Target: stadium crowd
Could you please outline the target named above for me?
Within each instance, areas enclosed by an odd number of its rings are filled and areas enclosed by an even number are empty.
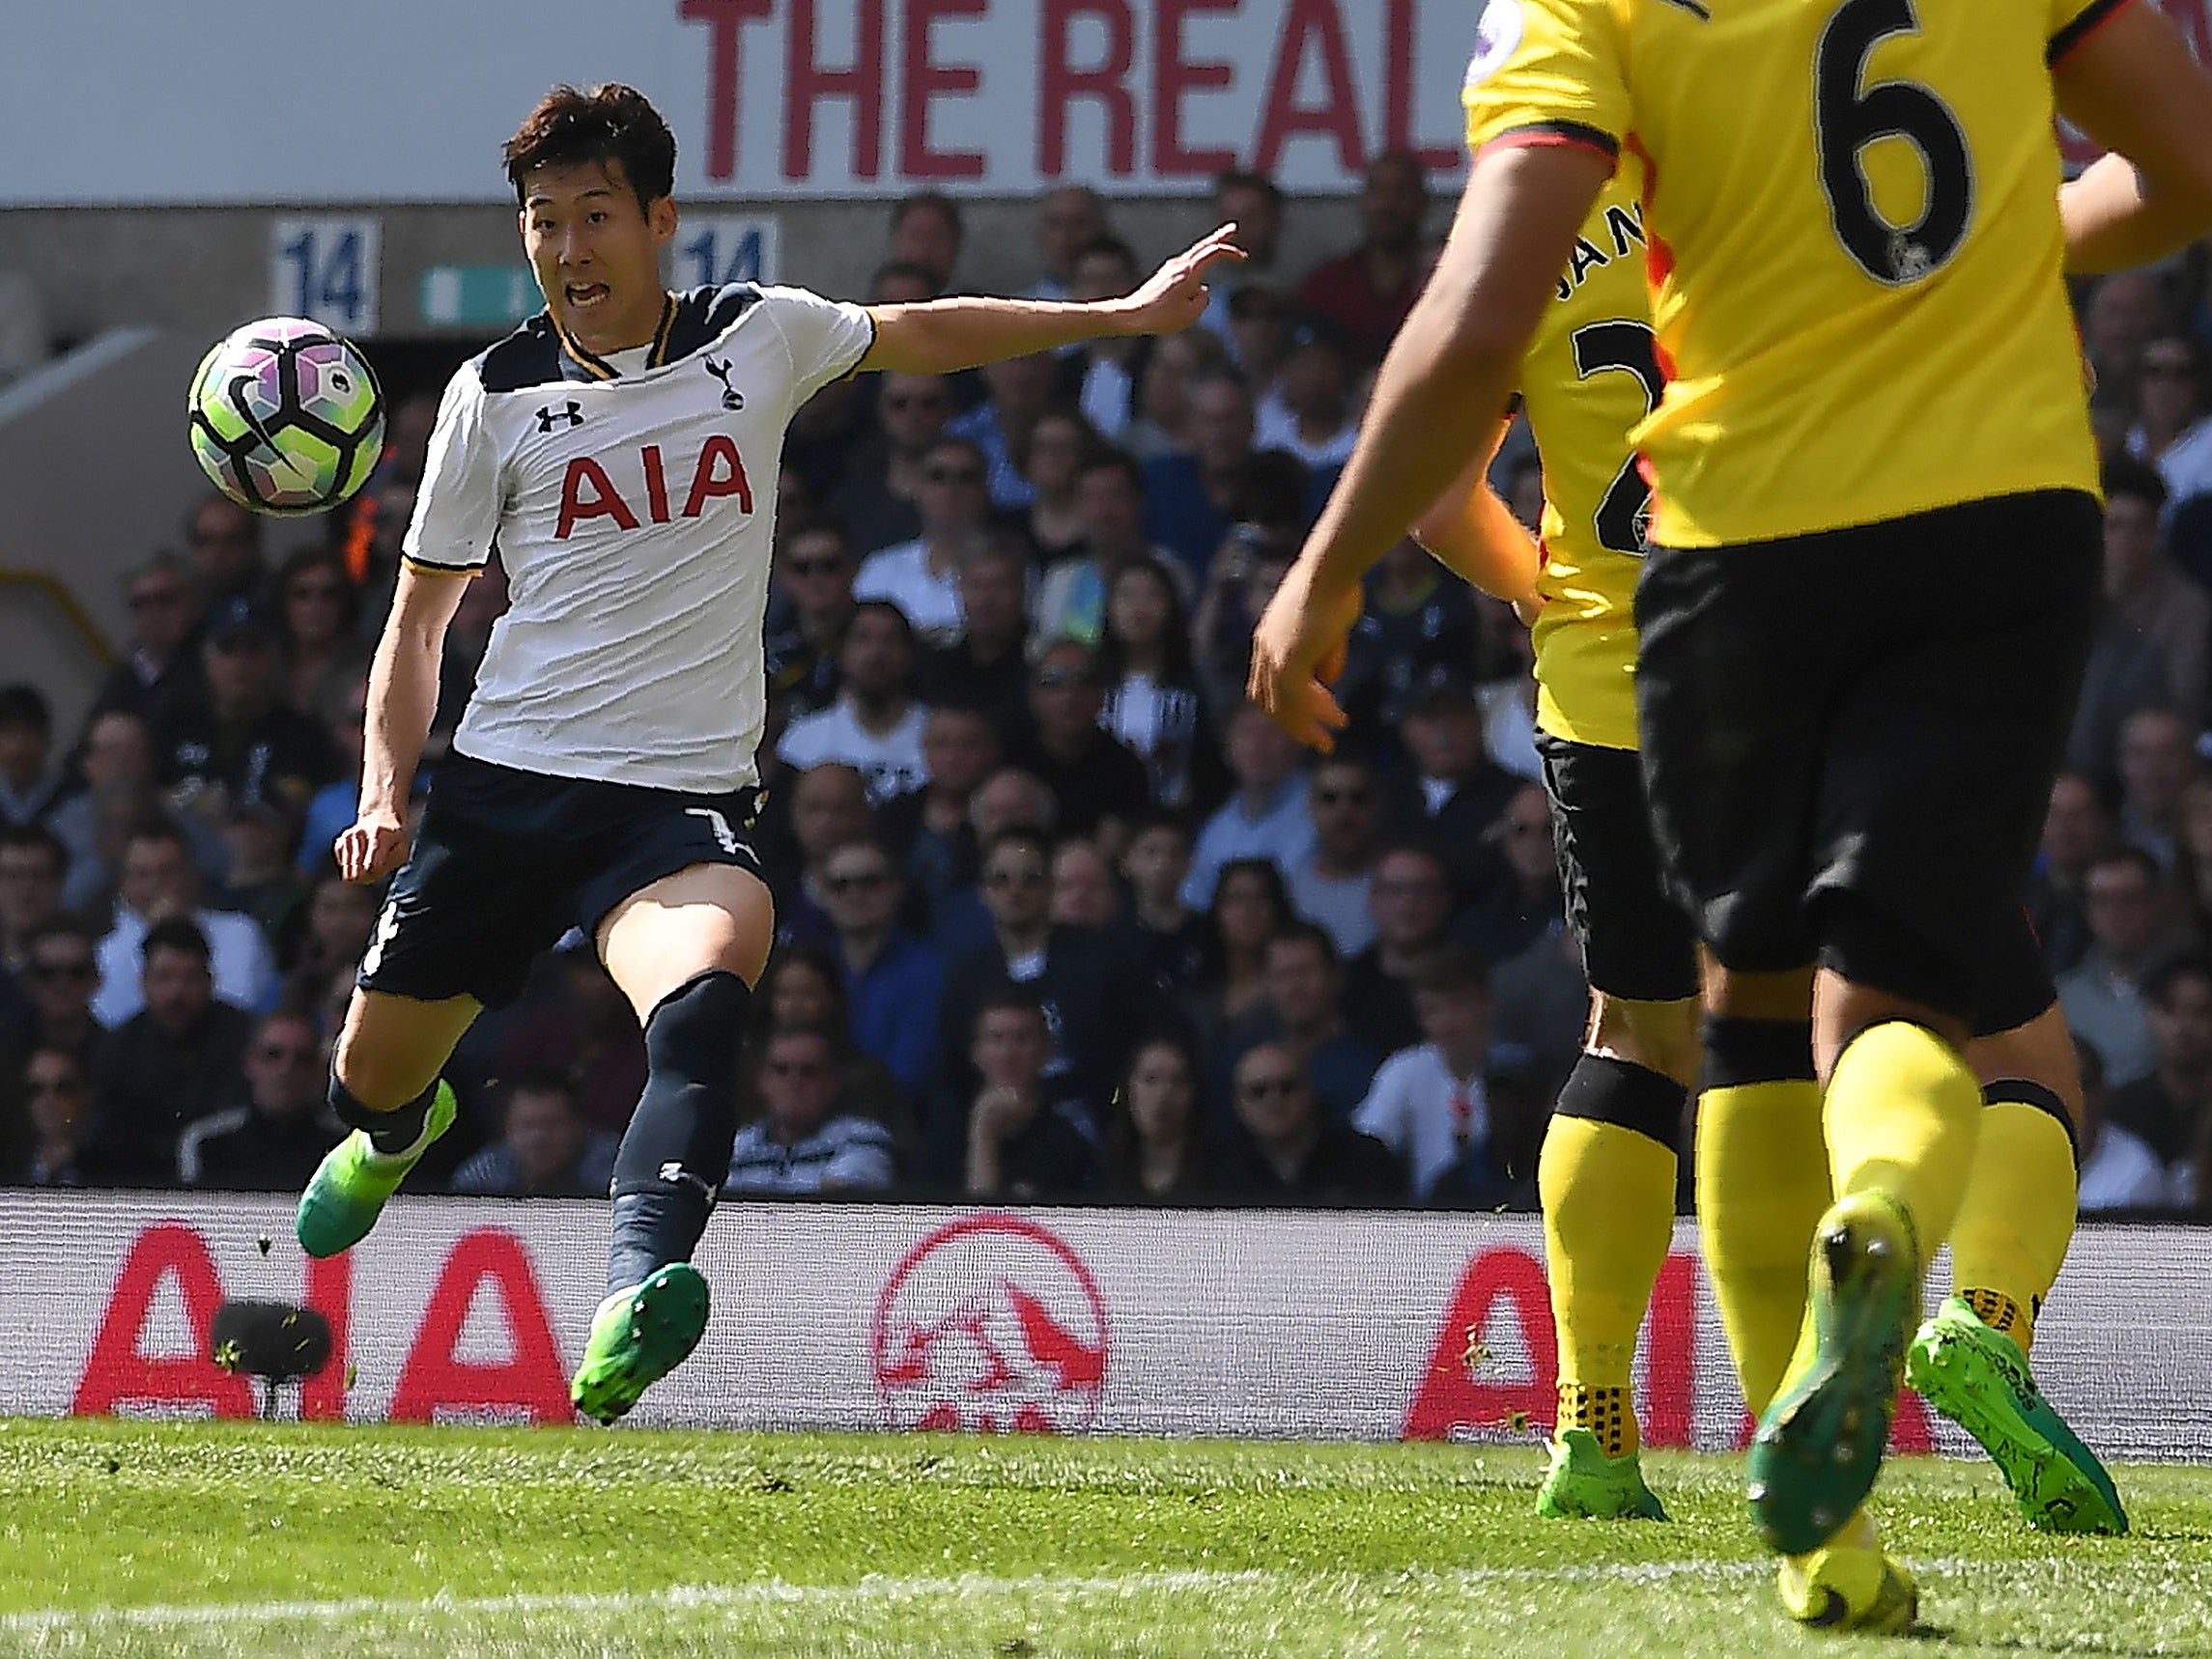
[[[1250,630],[1350,449],[1365,383],[1433,259],[1428,185],[1410,156],[1389,155],[1368,173],[1358,243],[1302,274],[1278,258],[1286,202],[1263,177],[1226,175],[1217,195],[1253,257],[1220,280],[1204,325],[1164,341],[1110,341],[950,379],[897,374],[830,386],[799,415],[783,459],[767,646],[771,707],[757,843],[777,888],[780,942],[742,1033],[749,1114],[727,1178],[730,1193],[1534,1207],[1535,1147],[1581,1038],[1586,995],[1552,862],[1524,631],[1407,542],[1374,574],[1341,690],[1352,722],[1334,755],[1305,756],[1241,697]],[[354,815],[367,671],[436,411],[436,390],[397,401],[381,471],[326,539],[269,568],[257,519],[213,494],[128,580],[130,636],[81,732],[58,731],[39,687],[0,687],[0,1181],[295,1191],[342,1132],[325,1109],[325,1057],[379,914],[379,893],[338,880],[328,848]],[[2028,899],[2089,1082],[2083,1208],[2212,1204],[2212,297],[2201,256],[2163,273],[2112,276],[2080,296],[2108,470],[2107,607]],[[634,1017],[576,935],[512,1005],[480,1019],[454,1061],[466,1114],[412,1184],[500,1195],[600,1194],[645,1068]],[[1038,204],[1035,295],[1091,298],[1128,292],[1143,267],[1093,193],[1070,186]],[[897,204],[870,300],[1019,285],[965,267],[957,205],[923,195]],[[432,781],[504,598],[496,564],[455,620],[424,784]],[[1543,503],[1539,459],[1517,430],[1491,476],[1532,527]]]

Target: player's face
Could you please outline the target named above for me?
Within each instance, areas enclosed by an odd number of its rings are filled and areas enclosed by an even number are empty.
[[[521,225],[525,251],[554,321],[570,338],[589,351],[603,352],[649,344],[659,324],[665,295],[659,265],[660,250],[674,235],[678,215],[673,201],[666,197],[641,207],[618,160],[535,169],[525,177]]]

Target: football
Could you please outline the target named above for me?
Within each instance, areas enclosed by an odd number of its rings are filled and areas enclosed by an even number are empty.
[[[385,425],[384,400],[369,363],[353,344],[319,323],[296,318],[271,318],[245,324],[209,351],[193,377],[188,399],[189,441],[204,471],[228,496],[255,512],[288,517],[326,512],[357,492],[381,456]]]

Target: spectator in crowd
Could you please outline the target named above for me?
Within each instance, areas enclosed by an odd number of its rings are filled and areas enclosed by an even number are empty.
[[[453,1175],[451,1185],[455,1193],[514,1197],[588,1197],[604,1195],[611,1182],[617,1137],[591,1128],[571,1080],[556,1071],[534,1071],[517,1076],[501,1093],[499,1140],[469,1157]]]
[[[1135,416],[1119,440],[1120,447],[1146,464],[1162,455],[1189,451],[1189,389],[1196,380],[1230,367],[1223,340],[1202,329],[1190,329],[1178,334],[1155,337],[1138,381]]]
[[[1264,174],[1234,169],[1217,177],[1214,194],[1216,221],[1236,226],[1235,241],[1247,254],[1242,264],[1229,263],[1208,275],[1209,301],[1202,322],[1217,339],[1230,339],[1230,301],[1246,285],[1280,287],[1284,279],[1279,257],[1286,202],[1281,188]]]
[[[882,601],[896,605],[925,641],[940,645],[956,639],[962,631],[958,571],[977,546],[989,516],[983,455],[970,439],[949,436],[940,440],[926,456],[919,498],[922,525],[918,538],[872,552],[862,562],[852,589],[857,599]]]
[[[888,251],[892,260],[924,270],[935,285],[931,299],[949,291],[964,241],[964,225],[959,208],[951,198],[936,191],[922,191],[902,198],[893,206]]]
[[[1104,931],[1118,926],[1121,918],[1121,897],[1115,884],[1111,863],[1095,842],[1077,837],[1061,841],[1053,850],[1048,915],[1055,926],[1079,927]]]
[[[323,725],[279,701],[282,686],[275,630],[263,615],[242,601],[215,613],[209,629],[203,659],[210,689],[208,702],[180,708],[156,736],[160,769],[167,779],[182,786],[190,804],[217,823],[232,804],[267,799],[297,814],[318,789],[336,775],[336,759]]]
[[[1300,287],[1299,298],[1308,310],[1330,321],[1342,330],[1365,364],[1379,360],[1425,284],[1432,259],[1423,240],[1423,224],[1430,202],[1426,177],[1419,158],[1410,152],[1396,149],[1377,155],[1368,166],[1357,204],[1362,235],[1355,247],[1317,267]]]
[[[1518,457],[1508,467],[1501,494],[1514,518],[1533,535],[1541,533],[1545,501],[1543,470],[1539,457],[1532,452]]]
[[[1253,453],[1254,399],[1244,380],[1230,370],[1217,370],[1193,380],[1187,390],[1189,450],[1161,454],[1143,464],[1145,507],[1143,529],[1147,540],[1171,551],[1196,576],[1202,576],[1234,524],[1245,480],[1245,464]]]
[[[2196,954],[2166,961],[2143,977],[2142,998],[2153,1055],[2152,1070],[2131,1083],[2112,1089],[2107,1105],[2110,1121],[2146,1143],[2162,1166],[2172,1167],[2187,1158],[2212,1119],[2212,961]]]
[[[2119,832],[2123,840],[2151,854],[2164,875],[2171,876],[2179,860],[2183,793],[2198,773],[2194,730],[2180,716],[2167,709],[2145,709],[2130,716],[2121,727],[2119,760],[2122,788]]]
[[[241,1058],[254,1026],[244,1010],[217,998],[208,940],[187,914],[174,914],[153,923],[142,936],[141,1008],[116,1028],[96,1084],[101,1154],[126,1179],[162,1186],[174,1179],[178,1139],[183,1128],[217,1110],[234,1087]]]
[[[2133,460],[2119,457],[2106,466],[2105,589],[2108,605],[2117,621],[2150,645],[2163,666],[2165,687],[2172,704],[2194,726],[2204,718],[2208,685],[2212,683],[2212,598],[2174,562],[2162,544],[2160,522],[2169,498],[2165,484],[2154,470]]]
[[[1490,1000],[1487,975],[1479,959],[1464,950],[1445,949],[1426,960],[1414,978],[1414,1000],[1423,1040],[1389,1056],[1351,1117],[1354,1127],[1383,1142],[1410,1165],[1412,1196],[1428,1202],[1440,1179],[1472,1151],[1479,1156],[1489,1138],[1489,1115],[1486,1078],[1491,1063],[1489,1035]]]
[[[1373,767],[1356,756],[1340,752],[1319,759],[1307,779],[1306,807],[1314,833],[1306,854],[1285,866],[1285,874],[1292,904],[1299,914],[1326,929],[1341,958],[1355,957],[1375,940],[1375,926],[1370,898],[1378,845],[1380,804]]]
[[[822,887],[823,865],[835,849],[870,832],[872,822],[865,779],[856,767],[833,760],[808,768],[789,790],[789,821],[797,857],[795,873],[780,859],[786,882],[777,891],[778,935],[780,941],[822,943],[830,933]]]
[[[276,619],[281,640],[283,702],[328,726],[342,717],[349,692],[367,673],[369,653],[359,638],[360,597],[348,573],[342,551],[329,546],[308,546],[287,557],[276,577]]]
[[[333,727],[337,772],[331,780],[310,797],[301,815],[295,863],[303,875],[314,876],[334,865],[333,846],[339,834],[355,820],[365,741],[367,688],[365,678],[349,689],[343,712]],[[485,582],[480,578],[468,584],[471,593]]]
[[[1117,1090],[1106,1140],[1107,1193],[1116,1201],[1140,1203],[1191,1201],[1208,1195],[1212,1160],[1205,1108],[1199,1093],[1200,1069],[1196,1055],[1182,1036],[1164,1033],[1144,1038],[1133,1050],[1120,1087]]]
[[[944,991],[945,966],[934,950],[896,923],[905,889],[887,847],[873,838],[859,838],[835,849],[823,863],[821,886],[833,932],[831,946],[844,983],[853,1045],[882,1063],[910,1100],[923,1100],[934,1083],[938,1067],[938,1026]]]
[[[104,1060],[109,1032],[92,1013],[91,1004],[99,976],[93,936],[79,924],[67,918],[55,918],[33,930],[25,944],[25,959],[15,973],[29,1009],[20,1030],[13,1034],[0,1028],[0,1063],[12,1067],[33,1046],[62,1048],[77,1057],[88,1075],[94,1075]]]
[[[854,607],[857,565],[844,529],[834,519],[817,519],[798,528],[776,549],[775,574],[778,596],[785,603],[784,619],[766,635],[764,654],[770,693],[792,716],[810,714],[829,705],[837,693],[837,661]]]
[[[878,825],[903,871],[910,897],[910,911],[926,923],[948,894],[973,885],[979,848],[969,819],[976,793],[998,767],[1002,746],[992,724],[980,711],[952,704],[931,707],[924,724],[922,745],[928,782],[887,802],[878,815]]]
[[[2154,858],[2140,848],[2122,844],[2100,855],[2088,867],[2084,885],[2090,949],[2074,969],[2057,978],[2058,1000],[2070,1029],[2097,1051],[2109,1084],[2117,1091],[2150,1073],[2157,1061],[2141,986],[2161,948],[2160,874]]]
[[[2030,919],[2053,973],[2062,973],[2077,965],[2090,944],[2084,899],[2087,871],[2095,858],[2113,845],[2115,831],[2113,815],[2096,781],[2081,773],[2063,772],[2055,780],[2038,853],[2030,876],[2027,902]]]
[[[1099,672],[1092,649],[1076,640],[1063,639],[1046,646],[1034,661],[1030,679],[1030,727],[1010,748],[1012,761],[1043,781],[1058,802],[1060,830],[1068,834],[1090,835],[1110,823],[1125,826],[1148,813],[1150,800],[1149,778],[1143,761],[1099,723],[1104,700]]]
[[[1374,942],[1347,965],[1344,995],[1347,1023],[1379,1052],[1388,1054],[1422,1041],[1411,994],[1412,979],[1425,959],[1444,942],[1454,896],[1444,859],[1432,845],[1407,842],[1386,848],[1377,860],[1370,899],[1376,931]]]
[[[508,1077],[551,1069],[567,1079],[589,1124],[617,1135],[627,1126],[645,1083],[646,1055],[635,1013],[591,948],[581,943],[556,951],[532,973],[523,998],[500,1020],[480,1022],[472,1032],[467,1053],[480,1057],[480,1069],[488,1075]],[[489,1054],[474,1047],[478,1031],[491,1046]]]
[[[225,495],[212,492],[198,500],[185,517],[184,529],[187,551],[197,578],[196,585],[208,614],[218,614],[238,602],[254,600],[266,585],[268,574],[262,551],[262,520]]]
[[[296,822],[274,802],[265,800],[235,804],[221,830],[230,856],[216,893],[221,909],[247,915],[269,941],[284,939],[306,893],[306,884],[291,859]],[[365,893],[373,915],[374,895]]]
[[[877,439],[875,387],[862,377],[846,376],[824,386],[798,408],[787,430],[782,455],[783,469],[795,476],[798,487],[792,493],[805,501],[812,517],[821,515],[857,462],[872,455],[880,478],[881,454]],[[785,490],[779,483],[777,539],[780,543],[785,527]],[[871,298],[868,303],[903,303],[899,300],[879,301]]]
[[[2179,817],[2179,843],[2176,874],[2184,902],[2190,908],[2189,926],[2202,938],[2212,927],[2212,775],[2196,774],[2182,790]]]
[[[1031,431],[1020,472],[1031,491],[1021,521],[1042,566],[1048,571],[1062,560],[1081,555],[1086,530],[1079,493],[1082,471],[1102,441],[1080,412],[1065,408],[1048,408],[1039,415]]]
[[[79,746],[78,767],[86,786],[54,808],[45,823],[67,850],[67,874],[59,901],[74,914],[93,914],[112,893],[117,866],[101,853],[102,802],[118,813],[122,802],[130,802],[129,822],[155,809],[155,756],[151,733],[141,716],[122,708],[95,712]],[[212,873],[227,860],[227,852],[215,831],[204,820],[193,818],[182,824],[202,873]]]
[[[1399,1159],[1379,1140],[1325,1114],[1319,1107],[1309,1079],[1290,1049],[1267,1042],[1248,1050],[1237,1062],[1233,1080],[1234,1111],[1245,1136],[1223,1162],[1222,1192],[1243,1202],[1268,1204],[1390,1204],[1406,1197],[1406,1175]]]
[[[1080,373],[1077,403],[1093,427],[1109,441],[1118,441],[1135,417],[1137,388],[1150,351],[1150,337],[1102,336],[1083,342],[1068,352]],[[1134,292],[1141,277],[1134,251],[1120,238],[1104,235],[1086,245],[1079,257],[1076,279],[1077,295],[1086,301],[1118,298]]]
[[[1405,804],[1424,821],[1432,843],[1447,851],[1451,875],[1460,890],[1476,890],[1493,873],[1490,831],[1524,787],[1523,781],[1498,765],[1486,748],[1483,713],[1477,689],[1459,671],[1444,668],[1430,675],[1408,701],[1402,732],[1415,769],[1418,798]]]
[[[263,1018],[243,1053],[243,1101],[187,1124],[178,1141],[176,1176],[182,1186],[221,1191],[296,1192],[302,1188],[322,1159],[346,1132],[326,1107],[326,1053],[312,1021],[300,1014],[280,1012]]]
[[[1096,661],[1104,687],[1100,724],[1146,764],[1152,802],[1170,810],[1187,810],[1213,794],[1223,773],[1202,700],[1180,593],[1170,565],[1157,557],[1142,556],[1121,566],[1109,587]]]
[[[128,1173],[115,1169],[94,1139],[95,1105],[89,1072],[81,1055],[71,1049],[42,1044],[33,1045],[23,1063],[21,1091],[26,1104],[26,1130],[20,1148],[14,1151],[7,1168],[8,1185],[38,1187],[81,1187],[108,1185]]]
[[[2091,366],[2099,401],[2129,398],[2138,384],[2141,355],[2150,339],[2161,332],[2167,324],[2167,306],[2157,273],[2140,269],[2114,272],[2099,278],[2082,309],[2083,342]]]
[[[921,672],[923,700],[931,705],[951,704],[983,711],[1004,741],[1026,721],[1030,666],[1024,651],[1029,633],[1027,609],[1029,563],[1019,544],[1007,536],[987,538],[969,554],[959,574],[960,602],[965,623],[960,637],[927,652]]]
[[[1190,834],[1181,818],[1159,812],[1135,825],[1118,862],[1132,899],[1132,915],[1145,958],[1162,988],[1178,993],[1192,988],[1200,977],[1207,955],[1207,921],[1183,903],[1179,891],[1188,872],[1192,847]]]
[[[1034,437],[1036,424],[1054,406],[1062,376],[1060,360],[1049,351],[997,361],[979,371],[987,397],[948,423],[947,435],[973,442],[983,460],[982,492],[977,498],[990,508],[1011,515],[1031,505],[1035,492],[1020,464]]]
[[[1053,1048],[1046,1009],[1034,992],[1020,986],[1002,986],[985,994],[974,1006],[970,1058],[980,1084],[970,1098],[965,1115],[964,1192],[973,1199],[1017,1200],[1075,1196],[1093,1189],[1101,1172],[1084,1111],[1053,1096],[1047,1071]]]
[[[1058,302],[1079,297],[1073,287],[1078,260],[1082,250],[1110,232],[1103,200],[1090,185],[1066,184],[1048,191],[1039,203],[1035,234],[1040,263],[1040,275],[1028,291],[1028,297]]]
[[[0,686],[0,827],[31,825],[42,821],[59,800],[66,778],[54,753],[51,708],[40,689],[24,682]]]
[[[1204,921],[1205,953],[1193,992],[1193,1021],[1210,1042],[1257,1013],[1266,997],[1266,953],[1268,942],[1292,920],[1291,910],[1279,866],[1263,857],[1230,859],[1219,872]]]
[[[2137,394],[2138,421],[2127,436],[2128,452],[2138,461],[2156,467],[2172,502],[2212,490],[2212,384],[2208,384],[2204,348],[2190,334],[2166,331],[2146,342],[2140,359]]]
[[[914,696],[915,640],[908,619],[896,605],[876,600],[857,604],[839,654],[840,691],[832,706],[790,723],[776,752],[785,764],[803,772],[834,761],[855,768],[866,781],[870,803],[880,803],[927,781],[921,742],[927,710]]]
[[[1243,285],[1230,300],[1231,340],[1236,368],[1255,397],[1255,447],[1267,447],[1257,440],[1258,410],[1281,398],[1280,374],[1290,343],[1296,308],[1289,294],[1268,284],[1255,282]]]
[[[1065,636],[1097,645],[1106,628],[1109,593],[1120,573],[1133,563],[1163,556],[1143,536],[1143,472],[1133,458],[1116,448],[1096,449],[1084,464],[1076,492],[1084,539],[1077,552],[1051,567],[1041,587],[1036,607],[1035,637],[1041,644]],[[1186,576],[1172,584],[1179,600]]]
[[[1565,927],[1564,901],[1553,853],[1549,807],[1544,788],[1533,784],[1519,787],[1488,833],[1496,854],[1492,877],[1482,885],[1456,928],[1456,936],[1487,963],[1508,961]]]
[[[1359,429],[1352,395],[1354,367],[1345,342],[1332,324],[1319,320],[1296,323],[1289,332],[1275,394],[1263,400],[1256,415],[1256,447],[1288,451],[1315,471],[1334,474],[1348,459]]]
[[[2078,1038],[2074,1042],[2081,1076],[2083,1107],[2078,1148],[2078,1209],[2084,1215],[2162,1204],[2168,1200],[2174,1185],[2155,1153],[2141,1139],[2110,1118],[2103,1066],[2094,1049]]]
[[[0,982],[12,974],[19,974],[29,963],[32,941],[40,931],[60,917],[68,857],[61,840],[43,826],[33,824],[0,826]]]
[[[870,306],[923,303],[939,295],[940,291],[934,272],[925,267],[903,259],[892,258],[878,266],[870,278],[867,302]]]
[[[1265,858],[1281,869],[1289,869],[1304,858],[1314,846],[1315,829],[1306,811],[1305,787],[1297,770],[1299,752],[1295,744],[1257,706],[1244,702],[1232,711],[1227,729],[1226,761],[1235,793],[1200,830],[1183,895],[1185,903],[1196,910],[1209,904],[1219,873],[1234,858]]]
[[[190,919],[212,952],[215,994],[225,1001],[245,1008],[258,1007],[273,988],[274,970],[269,945],[249,916],[200,907],[201,881],[183,831],[165,819],[141,820],[129,832],[123,851],[118,908],[114,926],[98,947],[101,980],[93,1010],[103,1025],[116,1028],[141,1009],[141,954],[149,926],[157,918],[179,916]]]
[[[828,512],[846,524],[852,548],[863,553],[915,538],[922,528],[918,501],[922,490],[926,457],[946,435],[955,408],[950,382],[942,376],[894,372],[882,375],[875,401],[880,436],[848,459],[841,477],[823,504]]]
[[[2169,627],[2162,620],[2161,596],[2191,585],[2158,550],[2156,523],[2164,491],[2156,476],[2124,458],[2107,465],[2108,508],[2104,535],[2105,604],[2094,633],[2067,747],[2066,767],[2109,783],[2114,779],[2118,731],[2129,717],[2146,708],[2195,708],[2201,718],[2201,705],[2185,705],[2173,681],[2176,672],[2193,677],[2197,696],[2203,696],[2204,647],[2182,628]],[[2206,598],[2199,589],[2179,601],[2183,611],[2200,616]]]
[[[1246,1048],[1264,1041],[1285,1047],[1298,1060],[1323,1111],[1335,1121],[1348,1121],[1370,1089],[1383,1056],[1346,1026],[1341,1010],[1342,966],[1326,932],[1309,922],[1291,919],[1268,941],[1265,953],[1265,999],[1262,1006],[1225,1035],[1216,1068],[1222,1095],[1237,1058]]]
[[[1520,1087],[1533,1095],[1539,1111],[1547,1110],[1581,1054],[1588,1023],[1590,993],[1577,940],[1570,930],[1562,929],[1499,965],[1490,972],[1491,1001],[1490,1032],[1494,1067],[1501,1073],[1511,1073]]]
[[[96,710],[126,709],[152,725],[167,719],[179,706],[202,701],[207,693],[197,653],[190,646],[203,608],[193,569],[171,553],[159,553],[129,572],[124,584],[129,618],[128,649],[104,679],[95,700]]]
[[[805,1195],[883,1191],[893,1185],[896,1166],[892,1135],[880,1121],[857,1111],[841,1111],[838,1043],[832,1032],[819,1026],[788,1026],[771,1031],[756,1068],[754,1090],[762,1104],[762,1115],[738,1131],[723,1192],[735,1195]]]
[[[843,984],[835,960],[827,950],[806,945],[780,945],[773,954],[750,1008],[746,1075],[753,1077],[752,1059],[765,1051],[768,1037],[776,1031],[802,1026],[818,1027],[831,1033],[837,1057],[837,1099],[851,1110],[886,1125],[900,1147],[915,1144],[917,1116],[880,1062],[853,1048]]]
[[[1347,642],[1347,668],[1336,692],[1349,719],[1350,736],[1373,751],[1388,746],[1414,695],[1426,692],[1438,677],[1464,676],[1481,656],[1480,626],[1474,592],[1408,537],[1386,553],[1365,584],[1363,609]]]

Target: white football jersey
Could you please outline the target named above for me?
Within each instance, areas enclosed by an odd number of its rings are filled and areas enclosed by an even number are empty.
[[[547,774],[706,794],[752,784],[766,704],[762,638],[779,468],[788,421],[817,388],[856,369],[874,339],[868,311],[796,289],[744,284],[670,295],[654,342],[629,373],[569,341],[545,313],[456,372],[442,401],[403,556],[439,571],[482,569],[496,546],[510,583],[510,610],[496,622],[454,746],[479,760]]]

